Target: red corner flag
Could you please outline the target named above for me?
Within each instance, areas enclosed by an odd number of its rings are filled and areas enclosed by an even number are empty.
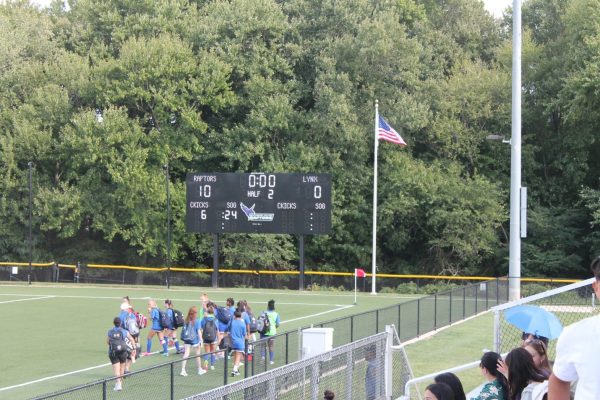
[[[366,274],[364,270],[359,268],[360,269],[355,269],[355,273],[356,277],[362,278],[366,277]]]
[[[388,141],[399,145],[403,147],[408,145],[407,144],[398,132],[397,132],[387,123],[383,117],[379,116],[378,122],[377,139],[382,140]]]

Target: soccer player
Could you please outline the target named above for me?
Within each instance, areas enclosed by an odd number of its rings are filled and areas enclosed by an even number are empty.
[[[276,335],[276,330],[280,324],[280,318],[279,314],[275,310],[275,300],[272,299],[268,301],[268,305],[267,309],[264,313],[267,317],[269,321],[270,325],[269,331],[265,333],[261,333],[261,338],[269,337],[268,343],[269,355],[269,362],[272,366],[274,363],[274,339],[269,338]]]
[[[202,375],[207,372],[201,366],[200,352],[201,350],[201,319],[198,318],[198,310],[196,306],[192,306],[189,310],[185,319],[185,324],[182,330],[182,339],[184,342],[184,348],[185,348],[180,376],[187,376],[186,367],[187,359],[189,356],[192,348],[194,348],[196,353],[196,362],[198,369],[198,375]]]
[[[166,340],[171,340],[174,344],[176,349],[176,353],[179,354],[183,353],[183,349],[180,349],[180,345],[177,336],[175,325],[175,318],[172,301],[167,298],[164,303],[166,308],[165,313],[166,311],[168,321],[168,325],[166,329]]]
[[[231,339],[231,344],[234,358],[233,363],[233,370],[231,374],[233,376],[239,375],[239,366],[245,351],[245,340],[248,333],[245,321],[242,318],[242,314],[239,309],[234,312],[234,318],[228,328]]]
[[[113,328],[110,329],[107,334],[106,342],[109,347],[108,355],[111,363],[116,380],[114,390],[118,391],[122,390],[122,378],[125,373],[127,363],[130,358],[129,348],[126,341],[128,340],[132,343],[134,343],[133,339],[126,329],[121,328],[121,320],[119,317],[115,317],[113,321]]]
[[[163,348],[162,355],[168,355],[167,341],[164,336],[163,331],[162,325],[160,319],[160,312],[154,300],[150,299],[148,302],[148,309],[150,320],[152,321],[152,325],[147,338],[147,343],[146,352],[142,355],[147,356],[151,354],[152,339],[155,335],[159,337],[159,341]]]
[[[216,351],[219,329],[218,331],[218,326],[214,312],[215,306],[211,303],[208,304],[204,317],[201,321],[201,335],[204,346],[205,352],[210,353],[210,369],[214,370],[215,355],[214,352]],[[204,356],[204,369],[208,369],[208,360],[206,356]]]

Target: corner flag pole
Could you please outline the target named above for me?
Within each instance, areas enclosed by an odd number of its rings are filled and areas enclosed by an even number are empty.
[[[371,294],[377,294],[376,289],[376,243],[377,221],[377,190],[378,168],[378,127],[379,123],[378,106],[378,99],[375,102],[375,119],[374,142],[374,168],[373,191],[373,212],[372,235],[372,290]]]

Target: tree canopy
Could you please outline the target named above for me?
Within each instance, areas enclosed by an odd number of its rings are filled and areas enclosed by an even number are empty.
[[[378,266],[383,273],[507,274],[510,148],[485,140],[489,134],[508,135],[511,121],[511,15],[496,21],[478,0],[72,0],[41,10],[22,0],[0,4],[0,216],[0,253],[5,261],[27,260],[28,198],[28,162],[33,162],[34,259],[42,261],[163,264],[166,257],[166,214],[165,165],[169,164],[173,225],[172,260],[182,266],[210,264],[212,237],[185,232],[185,175],[189,172],[314,172],[331,174],[333,185],[333,233],[307,238],[306,263],[310,268],[345,271],[371,263],[374,102],[379,100],[381,114],[406,138],[407,148],[381,143],[379,164]],[[600,248],[600,146],[597,123],[600,86],[600,0],[528,0],[523,9],[523,185],[529,188],[528,236],[523,245],[523,275],[586,276],[587,261]],[[288,235],[232,235],[222,238],[223,264],[238,268],[296,269],[296,238]]]

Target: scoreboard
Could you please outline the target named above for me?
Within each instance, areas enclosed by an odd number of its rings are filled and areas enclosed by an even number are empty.
[[[291,234],[328,234],[331,229],[331,179],[328,174],[290,173],[188,173],[186,177],[186,230],[190,232],[211,233],[268,233]]]

